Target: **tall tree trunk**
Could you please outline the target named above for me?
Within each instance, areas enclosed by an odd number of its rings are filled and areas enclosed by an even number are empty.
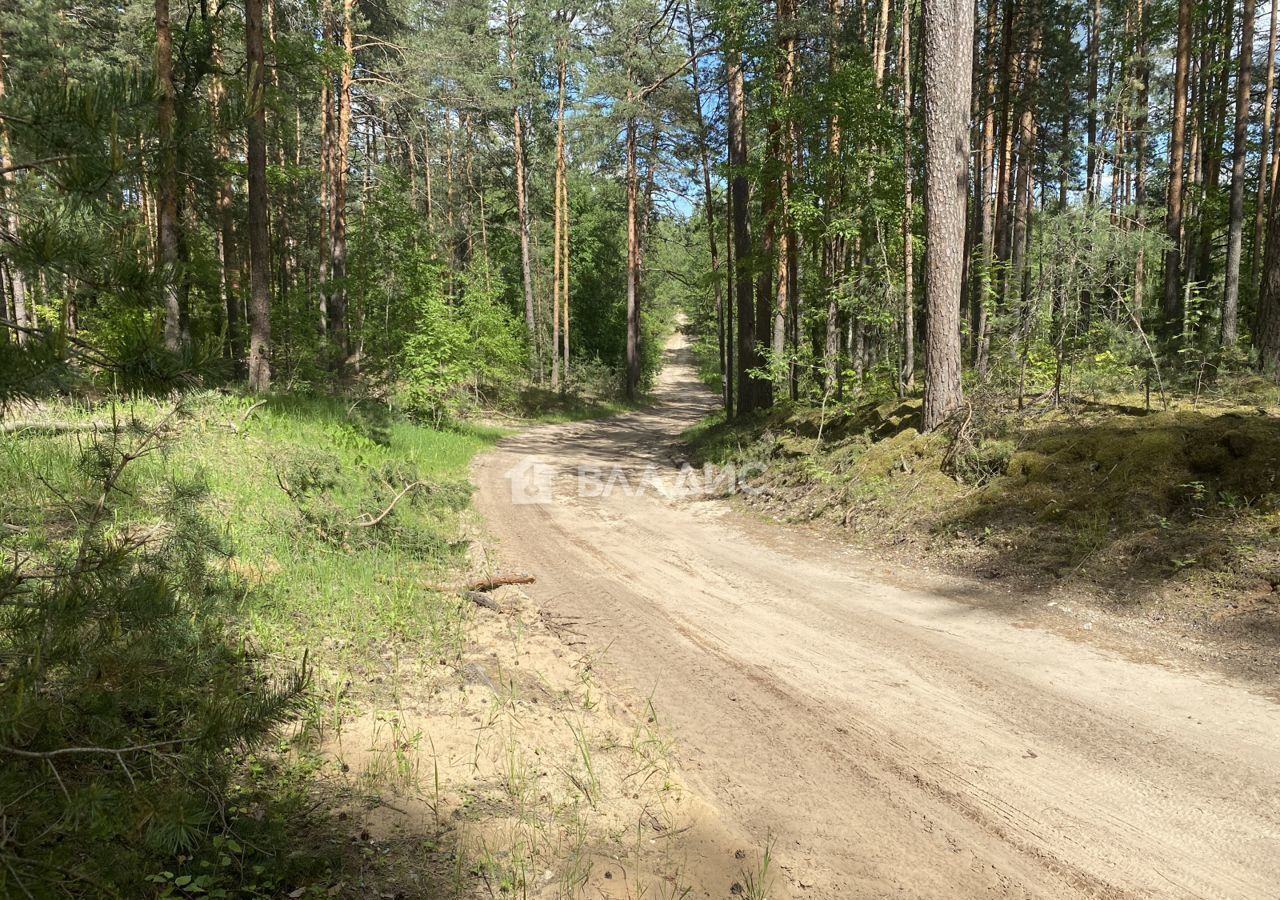
[[[7,226],[10,235],[16,238],[19,232],[19,221],[15,193],[16,179],[11,167],[13,163],[7,122],[0,118],[0,168],[4,173],[0,178],[0,203],[5,206]],[[25,275],[11,260],[5,267],[9,288],[12,298],[14,323],[21,328],[32,327],[32,322],[28,312]],[[3,39],[3,29],[0,29],[0,101],[4,100],[7,77]],[[25,344],[28,336],[23,330],[16,330],[15,335],[18,345]]]
[[[1264,224],[1267,205],[1270,168],[1269,155],[1275,152],[1271,140],[1275,76],[1275,62],[1277,35],[1277,11],[1280,5],[1273,0],[1270,13],[1265,85],[1262,101],[1262,114],[1261,141],[1259,157],[1257,194],[1250,262],[1251,282],[1257,287],[1261,273],[1262,249],[1264,235]]]
[[[1134,123],[1135,139],[1135,211],[1135,229],[1142,233],[1145,229],[1146,179],[1146,159],[1148,143],[1149,105],[1151,65],[1149,54],[1150,0],[1136,0],[1138,7],[1138,42],[1137,63],[1140,68],[1138,75],[1137,115]],[[1134,271],[1133,305],[1132,314],[1140,328],[1142,322],[1145,291],[1145,239],[1138,242]]]
[[[730,187],[734,241],[735,279],[738,328],[737,353],[739,361],[736,415],[747,415],[759,407],[759,380],[752,374],[761,364],[756,338],[756,320],[751,263],[753,252],[750,229],[749,185],[745,169],[748,159],[748,148],[745,127],[745,76],[741,51],[736,48],[726,54],[728,70],[728,144],[731,182]]]
[[[1280,384],[1280,203],[1276,203],[1279,194],[1273,193],[1269,206],[1267,233],[1265,244],[1262,287],[1254,338],[1259,354],[1259,366],[1262,373]]]
[[[221,271],[221,283],[225,313],[225,338],[224,353],[227,359],[237,362],[241,359],[240,330],[239,263],[234,229],[233,198],[230,167],[230,139],[220,120],[225,111],[226,89],[221,72],[222,54],[216,44],[213,49],[214,68],[218,71],[210,86],[210,103],[214,128],[214,157],[216,168],[215,208],[217,221],[217,246]]]
[[[778,0],[776,17],[779,67],[778,76],[779,101],[783,109],[782,117],[771,117],[771,143],[774,158],[781,166],[778,181],[779,200],[776,212],[776,231],[777,241],[774,265],[774,282],[776,293],[772,311],[772,350],[775,357],[781,359],[787,357],[787,335],[793,297],[791,293],[791,264],[795,234],[791,224],[792,154],[792,129],[789,105],[793,89],[796,58],[795,29],[796,0]],[[790,385],[791,363],[788,363],[787,381]]]
[[[570,374],[571,361],[570,350],[570,214],[568,192],[567,169],[562,146],[559,163],[562,171],[560,204],[562,209],[561,248],[562,265],[561,270],[562,285],[561,294],[563,322],[562,335],[562,363],[564,375],[567,381]],[[486,237],[486,261],[488,251]],[[481,201],[483,205],[483,195]]]
[[[321,85],[320,98],[321,109],[319,141],[319,158],[320,177],[319,192],[322,217],[320,224],[322,250],[319,254],[319,279],[318,306],[320,333],[327,338],[329,327],[328,295],[330,288],[330,272],[334,210],[333,201],[333,147],[336,128],[332,105],[332,78],[326,73]]]
[[[1026,101],[1020,114],[1018,130],[1017,172],[1013,210],[1012,242],[1009,272],[1009,284],[1005,292],[1006,297],[1018,296],[1020,300],[1019,317],[1019,329],[1025,342],[1025,330],[1030,318],[1023,290],[1029,275],[1027,253],[1029,238],[1029,222],[1033,201],[1032,178],[1035,161],[1035,145],[1036,125],[1034,104]],[[1027,61],[1025,91],[1033,97],[1037,84],[1040,64],[1041,32],[1040,9],[1030,6],[1032,32]]]
[[[873,74],[875,87],[879,90],[883,84],[887,63],[887,47],[888,41],[891,0],[880,0],[880,7],[874,46],[873,65]]]
[[[518,55],[516,49],[516,6],[508,0],[506,25],[508,42],[508,57],[512,95],[513,148],[522,281],[526,327],[530,344],[531,361],[536,377],[541,381],[541,367],[530,256],[530,222],[526,181],[523,127],[519,98]]]
[[[635,116],[627,118],[625,133],[626,170],[626,219],[627,241],[626,288],[627,337],[626,344],[626,397],[633,400],[638,396],[641,370],[640,349],[640,316],[638,291],[639,261],[639,195],[637,149],[637,125]],[[628,106],[632,101],[632,92],[628,91]]]
[[[979,176],[980,186],[975,195],[980,225],[981,258],[975,268],[979,279],[972,306],[972,352],[974,368],[980,377],[986,374],[989,351],[989,314],[993,298],[992,283],[995,254],[994,220],[996,213],[995,195],[993,189],[996,176],[996,121],[997,89],[996,80],[997,0],[988,0],[986,26],[986,71],[984,95],[985,112],[983,120]]]
[[[717,329],[718,362],[722,385],[722,398],[727,413],[732,411],[732,374],[727,366],[724,300],[724,291],[721,283],[708,146],[707,132],[702,105],[699,68],[692,13],[692,0],[685,0],[685,14],[690,60],[691,84],[697,131],[699,158],[704,194],[704,208],[706,219]]]
[[[246,52],[248,71],[249,120],[247,126],[248,210],[248,224],[250,279],[250,315],[251,325],[248,378],[250,388],[256,392],[266,392],[270,387],[270,295],[269,282],[271,265],[267,217],[265,72],[265,62],[263,42],[263,0],[246,0]]]
[[[1188,75],[1190,63],[1191,29],[1195,0],[1179,0],[1177,40],[1171,132],[1169,148],[1169,174],[1165,231],[1170,245],[1164,254],[1164,282],[1162,306],[1162,325],[1166,340],[1180,335],[1182,329],[1181,244]]]
[[[563,46],[561,46],[561,57],[557,70],[558,94],[558,110],[556,124],[556,155],[554,177],[554,190],[555,198],[553,222],[553,303],[552,316],[553,322],[551,356],[551,384],[553,389],[558,388],[560,384],[561,294],[562,276],[562,234],[564,211],[561,202],[565,174],[564,159],[564,115],[566,72],[566,63],[563,57]]]
[[[176,91],[173,78],[172,37],[170,19],[169,0],[155,0],[156,52],[156,73],[159,92],[157,111],[157,138],[159,146],[159,169],[157,181],[157,260],[164,272],[163,285],[164,311],[164,346],[171,352],[181,352],[183,345],[182,312],[179,300],[179,242],[177,166],[177,148],[175,132],[176,106]]]
[[[330,273],[333,282],[328,304],[330,332],[338,369],[342,369],[351,355],[350,330],[346,285],[347,263],[347,205],[350,162],[353,46],[353,0],[342,0],[341,43],[344,53],[335,100],[336,112],[336,132],[332,147],[332,225],[330,237]]]
[[[913,198],[911,57],[911,12],[912,0],[903,0],[901,31],[901,61],[902,85],[901,104],[904,140],[904,208],[901,224],[903,247],[903,298],[902,303],[903,331],[902,364],[900,376],[900,391],[904,394],[915,388],[915,315],[914,311],[913,234],[914,207]],[[979,206],[986,206],[979,196],[977,202]]]
[[[840,394],[842,381],[840,361],[841,329],[839,300],[844,261],[844,237],[834,233],[832,210],[843,202],[843,175],[839,160],[842,150],[842,125],[837,112],[832,111],[828,127],[826,152],[830,171],[824,202],[824,213],[826,232],[823,251],[823,286],[827,294],[825,330],[823,378],[825,394]],[[828,53],[828,79],[835,79],[840,65],[840,37],[844,23],[844,11],[843,0],[830,0],[830,25]]]
[[[1225,283],[1221,330],[1221,340],[1224,348],[1233,348],[1237,341],[1240,274],[1243,239],[1245,159],[1248,147],[1248,128],[1251,78],[1253,58],[1253,39],[1255,0],[1243,0],[1240,55],[1238,68],[1235,125],[1232,165],[1232,178],[1229,211],[1228,241]]]
[[[928,313],[925,334],[925,376],[922,430],[936,429],[963,401],[961,382],[960,300],[968,178],[968,124],[971,97],[974,6],[969,0],[924,0],[923,20],[925,165],[925,220],[927,248],[925,263],[925,300]]]
[[[1090,205],[1096,203],[1100,178],[1098,144],[1098,108],[1100,44],[1102,11],[1101,0],[1092,0],[1087,36],[1087,112],[1086,131],[1087,143],[1086,202]]]

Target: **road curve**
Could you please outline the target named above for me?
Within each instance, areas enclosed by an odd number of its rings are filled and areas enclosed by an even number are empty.
[[[684,779],[725,816],[761,842],[772,833],[785,877],[778,893],[796,897],[1215,897],[1280,898],[1280,706],[1228,681],[1129,661],[1046,632],[1019,627],[1001,612],[908,587],[910,572],[884,578],[885,563],[731,513],[723,502],[677,489],[678,435],[718,403],[698,382],[679,334],[668,347],[655,408],[603,421],[539,427],[505,440],[475,465],[479,505],[504,566],[537,574],[529,593],[552,613],[577,618],[591,645],[608,647],[605,676],[649,694],[678,738]]]

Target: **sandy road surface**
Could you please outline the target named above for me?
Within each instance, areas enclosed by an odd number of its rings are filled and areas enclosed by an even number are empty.
[[[648,693],[678,736],[685,778],[724,816],[760,842],[771,832],[783,870],[778,893],[798,897],[1280,897],[1280,707],[1238,685],[1121,659],[1042,631],[1017,627],[1007,614],[901,586],[911,574],[883,577],[885,565],[728,512],[724,502],[651,490],[630,497],[617,480],[607,496],[593,496],[612,470],[582,484],[577,467],[618,467],[633,483],[656,472],[674,477],[678,434],[717,402],[698,384],[679,335],[670,345],[656,409],[605,421],[541,427],[505,441],[475,467],[481,506],[504,566],[538,575],[529,592],[555,614],[577,618],[592,645],[607,648],[606,676]],[[515,487],[527,493],[542,480],[551,502],[512,503],[511,469],[524,467]]]

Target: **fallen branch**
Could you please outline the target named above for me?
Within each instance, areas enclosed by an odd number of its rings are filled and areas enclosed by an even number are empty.
[[[256,402],[246,409],[241,418],[238,425],[233,423],[228,420],[228,424],[233,432],[238,434],[244,426],[247,421],[254,412],[266,404],[268,400],[264,399]]]
[[[399,501],[413,489],[427,484],[428,482],[419,480],[407,485],[377,517],[370,518],[365,514],[349,523],[357,527],[371,527],[378,524],[389,515]]]
[[[501,586],[510,585],[530,584],[536,581],[535,576],[524,574],[514,574],[512,575],[497,575],[479,579],[466,585],[462,590],[472,592],[486,592]]]
[[[66,755],[81,754],[93,754],[110,755],[118,757],[124,754],[148,751],[160,748],[190,743],[199,739],[195,737],[183,738],[117,748],[99,747],[66,747],[48,751],[29,751],[0,745],[0,752],[26,758],[39,759],[48,759]]]
[[[460,596],[482,607],[495,611],[500,611],[499,604],[483,592],[468,590],[460,591]]]
[[[27,432],[44,435],[57,435],[67,433],[94,432],[123,432],[125,427],[123,423],[102,421],[77,422],[57,421],[16,421],[0,423],[0,433],[11,434]]]

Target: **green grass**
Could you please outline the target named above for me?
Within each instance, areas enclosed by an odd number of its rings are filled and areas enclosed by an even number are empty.
[[[374,645],[410,641],[422,657],[455,655],[463,634],[456,601],[429,589],[462,562],[461,526],[469,504],[468,466],[473,456],[505,434],[501,429],[470,424],[443,431],[388,417],[376,407],[324,398],[273,397],[244,417],[254,400],[209,393],[187,397],[162,452],[143,458],[129,468],[129,482],[140,485],[196,476],[209,484],[214,521],[227,532],[234,555],[226,564],[249,587],[242,611],[245,635],[267,653],[296,657],[306,647],[321,664],[335,670],[359,664]],[[32,548],[47,540],[45,516],[80,478],[77,463],[91,433],[52,436],[20,435],[0,440],[0,512],[11,526],[25,528],[24,541]],[[150,426],[173,407],[141,399],[108,407],[62,406],[45,410],[39,420],[77,421],[136,420]],[[120,522],[150,520],[143,490],[128,493],[113,513]],[[358,525],[386,509],[406,484],[426,482],[405,495],[376,527]]]
[[[209,393],[187,395],[175,413],[173,403],[144,399],[94,405],[66,403],[48,405],[22,418],[42,422],[123,424],[120,448],[135,447],[144,434],[165,419],[155,450],[128,464],[108,506],[107,535],[163,534],[173,518],[171,497],[199,498],[203,519],[216,531],[220,556],[210,561],[221,580],[231,584],[231,634],[273,673],[289,672],[306,652],[312,677],[307,724],[321,727],[340,720],[350,706],[394,695],[402,686],[396,662],[410,662],[402,677],[450,672],[464,650],[469,609],[440,584],[453,581],[464,564],[471,491],[467,473],[471,459],[506,432],[474,424],[436,430],[391,417],[380,405],[321,398],[275,397],[258,406],[253,398]],[[138,846],[138,856],[111,878],[169,884],[205,872],[218,886],[235,884],[244,896],[276,896],[284,886],[339,878],[332,868],[346,866],[323,819],[315,817],[312,728],[275,753],[247,758],[228,800],[233,833],[252,831],[262,852],[233,873],[207,872],[199,867],[223,857],[215,843],[228,838],[214,829],[209,847],[196,843],[185,861]],[[0,437],[0,539],[24,571],[38,570],[65,556],[76,522],[90,513],[95,492],[94,447],[116,445],[110,433],[83,428],[51,436],[36,429]],[[254,807],[266,810],[265,819],[244,819]]]

